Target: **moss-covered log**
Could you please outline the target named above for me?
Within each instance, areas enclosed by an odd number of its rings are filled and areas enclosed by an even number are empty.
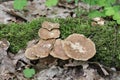
[[[11,52],[16,53],[19,49],[24,48],[26,47],[26,43],[31,40],[36,38],[40,38],[38,36],[38,31],[41,26],[41,23],[46,20],[49,21],[53,22],[57,22],[60,23],[61,37],[63,39],[67,37],[69,35],[73,33],[78,33],[83,34],[87,37],[91,38],[95,43],[96,45],[97,53],[93,59],[90,60],[95,61],[105,64],[103,65],[112,66],[120,66],[120,61],[119,57],[120,53],[120,27],[116,26],[110,22],[107,23],[103,26],[91,26],[89,21],[88,20],[80,19],[51,19],[41,18],[39,19],[31,21],[33,22],[19,24],[11,23],[13,24],[4,25],[0,25],[0,39],[5,38],[10,41],[11,45],[9,49]]]

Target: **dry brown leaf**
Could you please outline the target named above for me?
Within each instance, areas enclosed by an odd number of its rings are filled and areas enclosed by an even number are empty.
[[[19,50],[19,51],[13,58],[13,60],[12,60],[15,66],[16,70],[22,70],[24,66],[25,67],[27,65],[31,65],[30,60],[27,59],[24,54],[25,50]]]
[[[27,47],[25,48],[29,48],[33,46],[38,43],[38,42],[37,38],[36,40],[32,40],[27,43]]]
[[[0,61],[1,63],[3,59],[6,55],[7,57],[7,53],[4,49],[0,48]]]
[[[10,15],[15,17],[18,18],[19,18],[26,22],[26,21],[30,21],[24,16],[26,15],[24,15],[19,12],[15,12],[14,10],[3,10]]]
[[[0,74],[3,75],[9,73],[15,73],[15,66],[12,61],[11,59],[6,56],[5,56],[3,60],[1,61],[0,68]]]
[[[97,69],[98,73],[102,76],[107,76],[111,74],[112,70],[104,67],[104,66],[96,62],[89,62],[90,66],[91,67],[95,69]]]
[[[0,75],[0,80],[11,80],[12,79],[13,80],[14,79],[14,75],[10,74],[6,74],[4,75]]]

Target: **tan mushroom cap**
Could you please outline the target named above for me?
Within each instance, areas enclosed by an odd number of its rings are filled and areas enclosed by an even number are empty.
[[[9,41],[5,40],[7,39],[3,39],[1,40],[0,41],[0,48],[4,48],[2,49],[7,50],[8,49],[10,45]]]
[[[48,29],[40,28],[38,34],[40,37],[40,38],[44,39],[48,39],[57,38],[60,36],[60,31],[58,29],[54,29],[50,31],[46,30]]]
[[[54,45],[54,47],[50,54],[51,55],[56,58],[59,58],[63,60],[69,59],[69,58],[65,53],[64,48],[63,50],[63,45],[62,44],[63,40],[59,39],[57,39]]]
[[[36,56],[36,52],[34,47],[29,47],[31,48],[27,48],[25,52],[25,55],[28,59],[33,60],[40,58]]]
[[[47,57],[50,53],[54,45],[55,41],[55,39],[52,39],[48,40],[41,40],[38,42],[39,43],[34,46],[35,48],[36,56],[39,56],[37,57],[42,58]]]
[[[58,23],[54,23],[46,21],[44,21],[42,25],[42,28],[44,28],[48,30],[50,30],[54,29],[59,28],[60,25]]]
[[[65,40],[63,44],[65,46],[63,46],[67,56],[69,56],[69,57],[74,59],[77,60],[81,60],[85,61],[91,58],[95,55],[96,51],[95,45],[90,39],[85,37],[84,35],[78,34],[73,34],[69,36],[68,36]]]

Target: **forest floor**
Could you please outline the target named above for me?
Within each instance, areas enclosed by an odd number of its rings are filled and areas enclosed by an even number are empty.
[[[85,61],[78,61],[70,59],[68,60],[62,60],[54,58],[50,56],[46,58],[41,59],[32,61],[26,58],[24,54],[26,49],[21,49],[15,54],[14,54],[8,50],[10,49],[8,49],[11,43],[6,39],[4,40],[0,40],[0,80],[120,80],[120,71],[119,71],[114,67],[107,67],[97,62]],[[1,2],[0,5],[0,23],[4,24],[8,24],[15,23],[20,24],[24,22],[26,23],[29,22],[33,21],[33,20],[41,17],[50,18],[65,18],[63,19],[70,18],[78,18],[78,15],[80,15],[86,19],[86,17],[85,15],[81,15],[84,11],[85,10],[86,12],[89,11],[89,5],[79,2],[77,6],[73,3],[69,3],[62,1],[64,2],[59,2],[57,6],[51,7],[49,8],[45,6],[45,0],[34,0],[32,1],[28,1],[28,3],[24,10],[18,11],[19,10],[14,10],[13,5],[13,1],[9,1]],[[29,73],[30,70],[33,69],[35,70],[35,74],[32,74],[33,76],[30,78],[26,78],[24,73],[23,72],[26,68],[30,68],[27,74],[31,74],[32,73]],[[39,41],[35,39],[31,40],[33,41],[29,41],[26,47],[27,49],[27,46],[36,44]],[[76,14],[76,8],[79,8],[78,12]],[[96,5],[95,7],[91,7],[93,8],[97,8]]]

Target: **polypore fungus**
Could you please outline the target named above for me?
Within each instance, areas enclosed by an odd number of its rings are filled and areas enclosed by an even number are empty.
[[[30,48],[28,48],[25,52],[25,56],[30,59],[33,60],[35,59],[47,57],[51,51],[53,47],[55,40],[56,39],[51,39],[49,40],[41,40],[35,45]]]
[[[50,54],[51,55],[54,57],[59,58],[63,60],[69,59],[69,58],[65,53],[64,48],[63,50],[63,45],[62,44],[63,40],[59,39],[57,39],[54,45],[54,47]]]
[[[85,37],[84,35],[78,34],[73,34],[69,36],[68,36],[63,43],[64,47],[63,45],[66,54],[67,56],[76,60],[81,60],[85,61],[91,58],[95,55],[96,52],[95,45],[90,39]]]
[[[34,45],[33,47],[27,48],[25,52],[25,56],[29,59],[32,60],[39,59],[38,55],[37,57],[36,54],[37,56]]]
[[[44,23],[43,21],[42,28],[40,28],[38,34],[40,37],[41,38],[38,43],[32,46],[33,47],[28,47],[26,51],[25,52],[25,56],[30,59],[33,60],[35,59],[47,57],[49,54],[54,57],[57,58],[64,60],[66,60],[70,58],[77,60],[80,60],[85,61],[91,58],[95,55],[96,52],[95,45],[90,39],[85,37],[84,35],[80,34],[73,34],[69,36],[64,40],[58,39],[56,38],[59,38],[60,34],[59,28],[59,24],[57,23],[53,23],[45,21]]]
[[[53,48],[55,41],[55,39],[52,39],[48,40],[40,40],[36,46],[35,44],[35,50],[37,54],[38,57],[43,58],[48,56]]]
[[[40,38],[45,39],[49,39],[58,38],[60,35],[60,31],[58,29],[54,29],[50,31],[46,29],[42,28],[40,28],[38,34],[40,37]]]
[[[42,25],[42,28],[44,28],[50,31],[50,30],[54,29],[58,29],[60,25],[58,23],[54,23],[46,21],[44,21]]]

